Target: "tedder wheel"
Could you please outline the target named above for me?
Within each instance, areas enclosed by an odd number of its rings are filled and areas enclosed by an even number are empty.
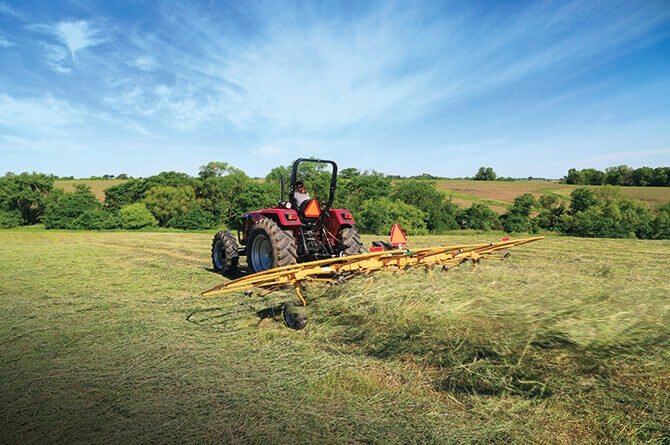
[[[247,244],[247,261],[250,272],[253,273],[259,272],[274,268],[291,265],[297,263],[297,255],[295,239],[292,230],[282,230],[273,220],[263,217],[258,220],[249,233]]]
[[[361,242],[360,236],[354,227],[344,227],[338,232],[338,237],[345,247],[344,252],[345,255],[354,255],[369,252]]]
[[[226,275],[234,273],[237,269],[239,260],[238,245],[234,235],[227,231],[219,231],[214,237],[212,243],[212,259],[213,269],[217,272]]]
[[[299,330],[303,329],[307,323],[307,318],[305,312],[306,308],[302,304],[298,302],[285,302],[283,310],[283,315],[284,321],[287,326],[292,329]]]

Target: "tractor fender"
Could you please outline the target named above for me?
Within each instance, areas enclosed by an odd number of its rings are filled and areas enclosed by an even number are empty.
[[[257,221],[262,217],[266,217],[275,221],[281,227],[298,227],[302,225],[296,210],[292,209],[266,209],[258,211],[249,212],[244,215],[248,218],[251,218],[251,221],[255,223]]]
[[[326,222],[325,222],[327,230],[331,233],[336,234],[344,227],[353,227],[355,224],[355,220],[352,213],[348,210],[344,209],[331,209],[328,214],[328,218]]]

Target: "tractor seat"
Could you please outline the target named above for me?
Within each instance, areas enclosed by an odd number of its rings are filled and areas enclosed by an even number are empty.
[[[303,201],[299,207],[298,212],[302,220],[303,219],[317,219],[321,214],[321,209],[319,203],[316,199],[309,199],[304,201]]]

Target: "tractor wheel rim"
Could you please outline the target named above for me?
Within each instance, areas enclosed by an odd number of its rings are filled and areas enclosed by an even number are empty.
[[[272,246],[268,238],[264,234],[259,234],[254,240],[252,248],[252,256],[251,260],[255,271],[258,272],[270,269],[272,266],[273,259],[272,250]]]
[[[214,246],[214,260],[215,264],[218,269],[222,269],[225,264],[225,255],[223,242],[221,240],[217,240]]]

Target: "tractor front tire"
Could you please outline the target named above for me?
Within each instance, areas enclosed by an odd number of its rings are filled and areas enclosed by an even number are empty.
[[[268,218],[261,217],[249,232],[247,244],[247,264],[251,273],[261,272],[270,269],[296,264],[297,262],[297,249],[295,239],[292,230],[282,230],[277,223]]]
[[[358,254],[367,253],[368,251],[364,246],[361,241],[360,236],[354,227],[344,227],[338,232],[338,237],[344,246],[344,251],[343,251],[345,255],[354,255]]]
[[[214,237],[212,243],[212,262],[214,271],[223,275],[232,275],[237,271],[239,259],[238,244],[233,234],[227,231],[219,231]]]

